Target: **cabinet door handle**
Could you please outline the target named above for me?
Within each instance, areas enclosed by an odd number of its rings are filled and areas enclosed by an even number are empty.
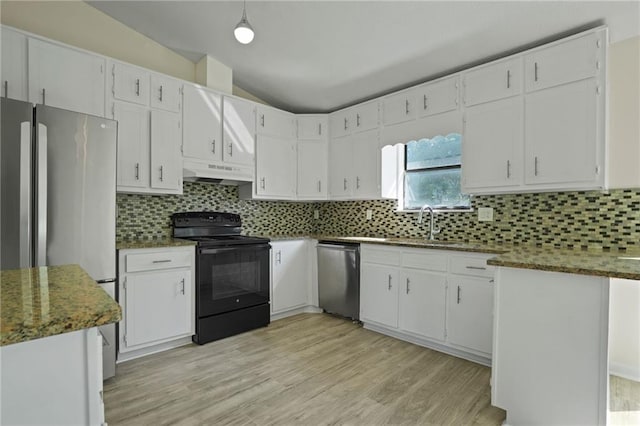
[[[460,304],[461,298],[461,290],[460,286],[457,286],[457,304]]]
[[[215,154],[216,141],[214,138],[212,141],[212,153]]]
[[[164,86],[160,85],[159,92],[159,101],[162,102],[163,100],[163,87]]]
[[[410,280],[408,277],[406,280],[406,294],[409,294],[410,290]]]
[[[345,116],[344,121],[344,129],[346,132],[347,128],[347,119]]]
[[[165,259],[161,260],[156,260],[152,261],[153,264],[168,263],[172,262],[171,261],[170,259]]]
[[[356,123],[357,127],[360,127],[360,121],[361,123],[360,116],[359,114],[358,114],[356,114]]]
[[[391,290],[392,286],[392,277],[389,273],[388,278],[388,290]]]
[[[510,87],[510,76],[511,78],[510,70],[507,70],[507,89],[511,88]]]
[[[230,142],[228,146],[229,148],[229,156],[233,157],[233,144],[231,143]]]
[[[510,160],[507,160],[507,177],[509,180],[510,176],[510,169],[511,167]]]
[[[139,163],[136,163],[135,166],[135,179],[138,180],[139,180]]]
[[[139,96],[140,94],[140,79],[136,79],[136,96]]]
[[[534,176],[537,176],[538,174],[538,158],[536,155],[534,158]]]
[[[322,125],[320,122],[318,125],[318,135],[322,135]]]
[[[343,183],[343,188],[345,192],[347,189],[347,178],[344,178]]]
[[[405,112],[407,116],[409,113],[409,100],[405,100]]]
[[[356,189],[359,189],[360,187],[360,178],[358,177],[356,177]]]
[[[427,108],[427,95],[425,95],[427,94],[423,95],[423,109],[426,110]]]
[[[6,79],[4,82],[4,86],[5,98],[8,98],[8,82]]]
[[[466,267],[467,269],[478,270],[486,270],[486,267],[471,266],[467,265]]]
[[[185,295],[185,281],[184,277],[181,281],[181,294],[184,295]]]
[[[42,104],[45,105],[46,105],[46,90],[44,87],[42,90]]]
[[[538,80],[538,64],[536,61],[534,64],[534,81],[537,82]]]
[[[277,250],[279,251],[276,254],[276,260],[277,264],[281,264],[282,255],[281,250]]]
[[[264,114],[261,114],[261,127],[264,127],[265,125],[265,118]]]
[[[261,187],[263,190],[266,189],[265,177],[263,177],[260,179],[261,183]]]
[[[160,174],[159,179],[162,183],[163,179],[163,167],[161,164],[160,169]]]
[[[321,180],[318,180],[317,185],[318,191],[320,194],[321,190]]]

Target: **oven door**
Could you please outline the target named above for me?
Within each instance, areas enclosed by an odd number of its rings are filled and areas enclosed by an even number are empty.
[[[269,303],[269,256],[270,244],[259,244],[257,245],[243,245],[220,248],[202,248],[198,250],[197,287],[197,297],[198,317],[204,317],[262,304]]]

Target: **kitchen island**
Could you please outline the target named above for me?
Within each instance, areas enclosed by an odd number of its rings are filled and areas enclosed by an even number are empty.
[[[0,323],[1,405],[0,424],[102,424],[104,420],[104,408],[102,400],[102,339],[97,327],[119,321],[121,317],[120,306],[94,282],[85,271],[77,265],[59,266],[0,271]]]

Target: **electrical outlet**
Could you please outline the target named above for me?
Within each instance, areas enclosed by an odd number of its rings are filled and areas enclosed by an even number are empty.
[[[481,221],[493,221],[493,208],[487,207],[481,207],[483,208],[478,208],[478,220]]]
[[[315,220],[319,219],[319,210],[317,209],[314,210],[314,216],[313,214],[314,219],[317,219]]]
[[[367,211],[366,209],[366,220],[371,220],[372,218],[372,210],[368,209]]]

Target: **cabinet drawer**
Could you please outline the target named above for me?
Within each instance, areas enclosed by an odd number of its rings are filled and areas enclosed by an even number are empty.
[[[395,266],[400,265],[401,254],[400,250],[392,249],[379,248],[374,246],[368,245],[361,245],[361,261],[364,262],[387,265],[393,265]]]
[[[451,273],[457,274],[484,277],[493,277],[495,268],[486,264],[488,258],[484,257],[476,257],[456,256],[451,258]]]
[[[184,250],[186,251],[158,252],[154,253],[128,254],[125,258],[125,272],[138,272],[142,271],[164,269],[182,267],[190,267],[191,252]]]
[[[417,249],[419,250],[403,251],[402,256],[402,266],[407,267],[434,271],[447,272],[447,260],[448,256],[446,254],[438,253],[429,253],[430,249]]]

